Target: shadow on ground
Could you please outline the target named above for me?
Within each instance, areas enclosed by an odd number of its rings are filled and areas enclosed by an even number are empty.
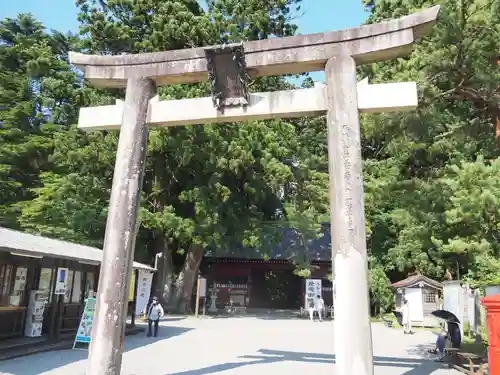
[[[160,319],[161,322],[174,322],[181,321],[187,319],[187,317],[185,316],[171,316],[167,315]],[[147,327],[147,323],[145,322],[142,323]]]
[[[3,373],[15,375],[36,375],[56,369],[78,361],[85,360],[88,356],[88,350],[71,350],[67,350],[47,352],[19,358],[0,363],[0,374]],[[181,335],[192,330],[192,328],[160,326],[158,338],[145,337],[145,333],[126,337],[125,344],[124,352],[130,351],[142,347],[149,345]],[[33,365],[35,357],[37,357],[36,366]]]
[[[435,349],[436,347],[435,343],[430,342],[426,344],[418,344],[406,350],[409,355],[423,357],[421,358],[428,359],[435,359],[437,355],[429,353],[429,350]]]
[[[258,355],[246,355],[239,357],[243,361],[219,364],[203,368],[173,373],[165,374],[166,375],[201,375],[216,374],[223,371],[233,370],[242,367],[255,365],[275,363],[284,361],[333,364],[335,363],[335,356],[324,354],[282,351],[265,349],[260,349]],[[417,359],[375,356],[374,359],[375,366],[390,367],[396,367],[408,369],[407,371],[402,373],[402,375],[429,375],[443,366],[427,359]]]

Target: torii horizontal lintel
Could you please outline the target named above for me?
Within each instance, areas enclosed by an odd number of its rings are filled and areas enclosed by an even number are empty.
[[[302,73],[322,70],[329,59],[340,54],[347,54],[353,57],[358,65],[391,59],[407,55],[416,39],[428,33],[431,27],[435,22],[440,9],[438,5],[399,19],[337,31],[247,42],[243,43],[246,65],[250,76],[264,76]],[[70,62],[84,71],[85,78],[91,81],[96,87],[125,87],[128,78],[149,77],[159,85],[200,82],[207,79],[207,65],[204,48],[194,48],[161,52],[110,56],[88,55],[70,52]]]
[[[147,122],[150,126],[161,127],[196,124],[222,123],[239,121],[262,120],[276,118],[287,118],[322,115],[327,111],[327,100],[326,87],[323,83],[313,88],[249,94],[249,106],[243,107],[226,108],[223,113],[214,108],[211,97],[188,99],[160,101],[156,95],[149,103]],[[418,104],[416,82],[411,82],[376,84],[370,85],[364,80],[358,83],[358,107],[360,111],[369,113],[380,112],[408,111],[416,108]],[[107,130],[120,130],[124,108],[123,101],[118,100],[115,105],[81,108],[79,118],[79,128],[86,131]]]

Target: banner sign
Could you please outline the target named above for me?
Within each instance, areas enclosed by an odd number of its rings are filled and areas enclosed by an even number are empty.
[[[134,300],[135,290],[136,276],[135,278],[136,273],[135,270],[132,270],[132,273],[130,283],[129,294],[128,301],[131,302]]]
[[[320,279],[306,279],[305,282],[305,307],[306,309],[313,305],[314,304],[314,300],[317,295],[322,295],[322,280]]]
[[[137,291],[136,310],[135,312],[136,316],[140,316],[147,308],[149,302],[151,291],[153,277],[153,273],[149,271],[140,269],[138,272],[138,286]]]
[[[77,343],[90,345],[94,317],[95,311],[96,302],[96,298],[87,298],[85,305],[84,310],[77,333],[74,343],[73,347],[74,349]]]

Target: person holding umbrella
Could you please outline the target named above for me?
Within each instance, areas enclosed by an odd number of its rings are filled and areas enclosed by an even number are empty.
[[[446,341],[449,340],[453,348],[459,349],[461,345],[461,339],[462,341],[460,326],[460,322],[456,316],[452,313],[446,310],[437,310],[431,313],[438,318],[445,320],[446,325],[442,327],[443,329],[436,339],[436,349],[428,351],[439,355],[437,361],[443,361],[445,354]]]
[[[429,350],[429,352],[434,354],[438,354],[438,357],[437,361],[443,361],[445,354],[445,352],[446,340],[448,336],[448,332],[446,329],[446,325],[445,327],[444,324],[441,332],[438,336],[436,340],[436,348],[432,350]]]
[[[459,349],[461,345],[461,334],[459,325],[455,322],[447,321],[446,324],[446,329],[443,325],[443,329],[438,336],[436,342],[436,349],[428,351],[438,355],[437,361],[441,362],[444,360],[445,354],[446,341],[449,340],[453,348]]]

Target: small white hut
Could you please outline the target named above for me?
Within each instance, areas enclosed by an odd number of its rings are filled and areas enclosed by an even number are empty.
[[[434,327],[439,325],[439,321],[430,313],[441,308],[440,298],[442,294],[443,287],[441,283],[431,279],[419,273],[416,273],[409,276],[405,279],[392,284],[392,287],[396,289],[396,309],[399,310],[404,297],[408,301],[410,308],[410,316],[413,324],[417,326]]]

